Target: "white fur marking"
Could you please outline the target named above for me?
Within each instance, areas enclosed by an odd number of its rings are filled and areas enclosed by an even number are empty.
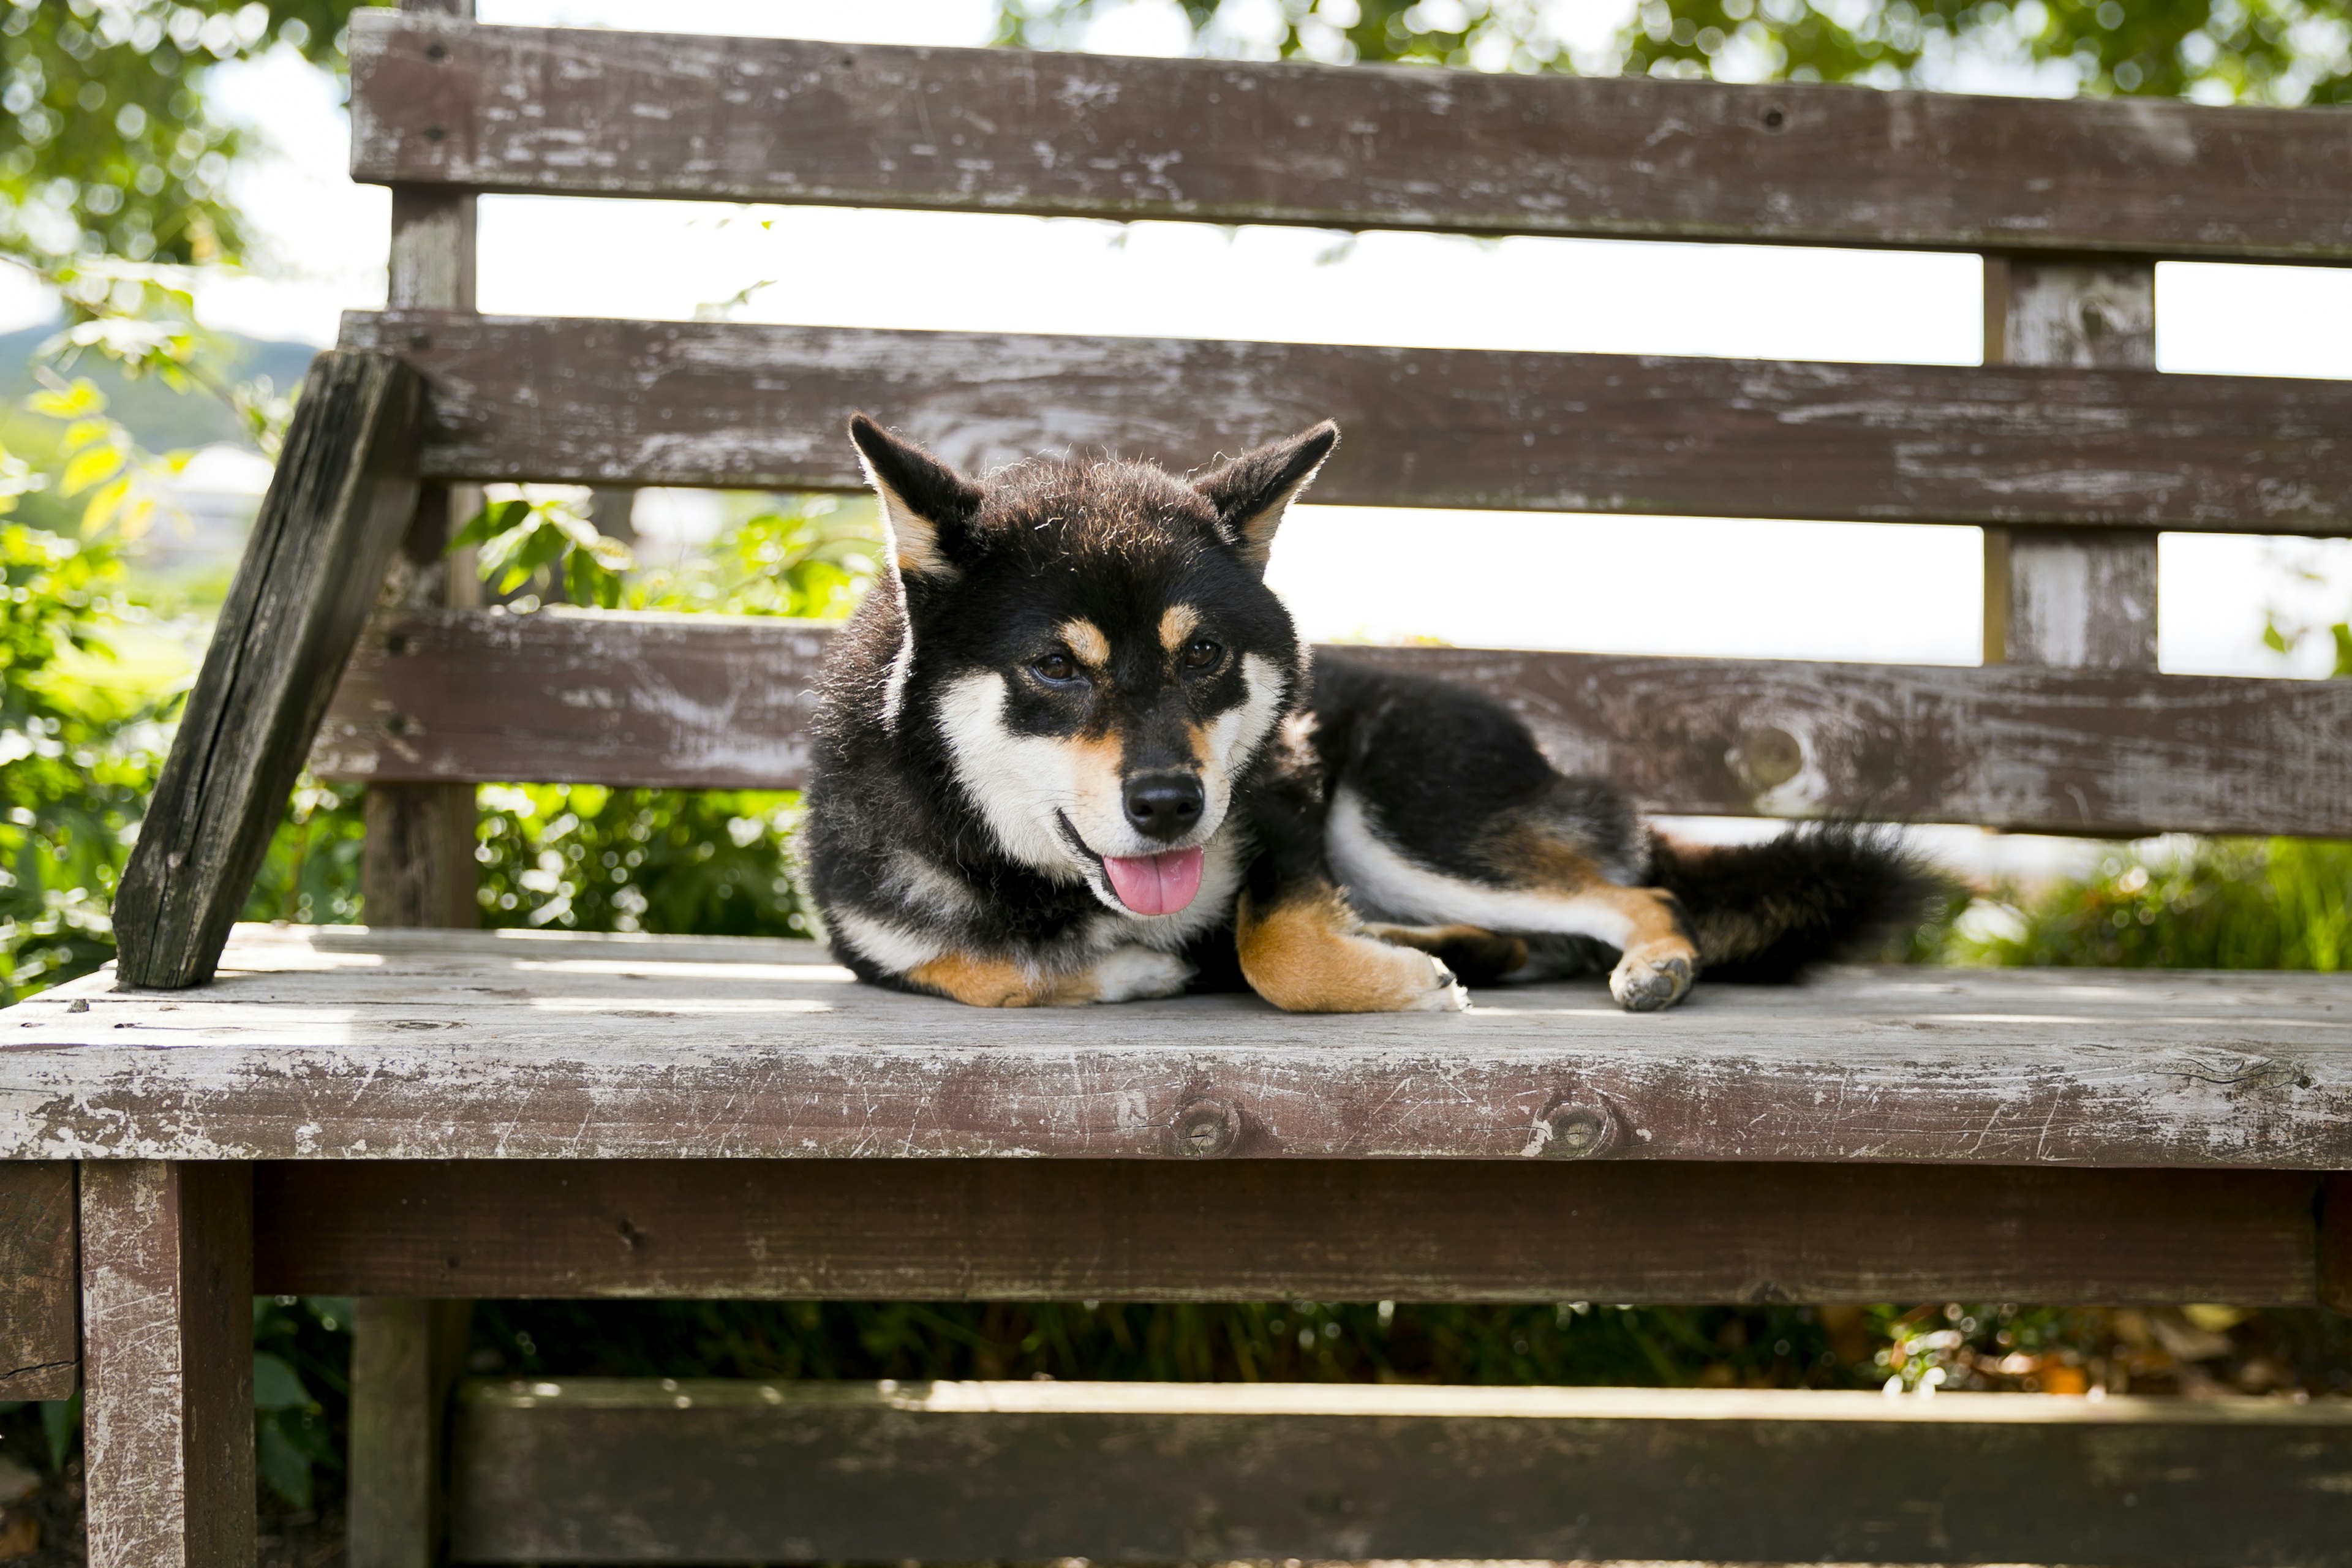
[[[882,723],[886,732],[896,731],[903,703],[906,685],[909,678],[915,651],[911,618],[906,608],[903,585],[899,588],[902,627],[899,646],[887,672],[882,708]]]
[[[940,956],[946,947],[940,939],[845,907],[830,911],[830,923],[858,952],[891,973],[903,974]]]
[[[1433,871],[1411,862],[1378,836],[1358,795],[1345,787],[1335,794],[1326,826],[1326,856],[1356,908],[1368,918],[1401,923],[1466,923],[1502,932],[1539,932],[1586,936],[1622,950],[1631,935],[1631,922],[1623,913],[1595,900],[1481,885]]]
[[[1195,971],[1192,965],[1176,954],[1129,944],[1113,950],[1095,963],[1090,973],[1097,987],[1097,1000],[1105,1004],[1178,994]]]

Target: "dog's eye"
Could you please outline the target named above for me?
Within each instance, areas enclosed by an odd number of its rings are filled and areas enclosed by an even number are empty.
[[[1055,651],[1047,654],[1035,660],[1032,667],[1034,673],[1046,681],[1056,683],[1067,682],[1076,678],[1079,672],[1075,660],[1066,653]]]
[[[1189,642],[1183,654],[1183,664],[1191,669],[1205,669],[1214,666],[1221,660],[1223,651],[1220,644],[1207,637],[1195,637]]]

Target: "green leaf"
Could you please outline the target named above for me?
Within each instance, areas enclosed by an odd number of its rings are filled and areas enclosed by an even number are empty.
[[[77,379],[68,387],[61,389],[45,389],[30,395],[25,404],[29,411],[52,418],[72,420],[101,415],[108,405],[104,394],[87,379]]]
[[[2267,621],[2261,637],[2264,646],[2275,652],[2284,654],[2290,651],[2293,643],[2282,631],[2276,621]]]
[[[123,465],[124,454],[110,445],[86,449],[70,459],[64,469],[59,488],[61,495],[70,497],[104,481],[118,472]]]
[[[78,1389],[68,1400],[44,1402],[41,1412],[42,1424],[53,1471],[62,1471],[80,1428],[82,1409],[82,1393]]]
[[[254,1359],[254,1405],[257,1410],[267,1411],[304,1408],[311,1403],[310,1396],[293,1367],[282,1358],[268,1352],[257,1352]]]
[[[80,524],[81,532],[87,537],[101,533],[114,519],[115,514],[131,494],[131,483],[130,476],[122,474],[98,489],[86,504]],[[136,537],[138,531],[143,531],[145,518],[143,514],[139,520],[141,527],[133,531],[126,518],[125,536]],[[152,502],[146,502],[146,513],[152,514]]]
[[[451,541],[448,549],[452,552],[467,548],[478,547],[516,526],[530,515],[530,509],[528,503],[519,499],[487,503]]]
[[[257,1426],[256,1457],[257,1468],[264,1482],[289,1507],[303,1510],[310,1507],[312,1497],[312,1461],[294,1445],[274,1419],[263,1419]]]
[[[2334,679],[2352,678],[2352,622],[2338,622],[2329,628],[2335,646],[2335,661],[2331,675]]]

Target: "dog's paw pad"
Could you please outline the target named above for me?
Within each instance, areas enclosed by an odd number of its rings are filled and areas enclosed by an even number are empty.
[[[1693,977],[1693,966],[1687,958],[1676,955],[1656,960],[1637,960],[1629,956],[1619,963],[1611,975],[1610,987],[1613,998],[1628,1012],[1659,1011],[1678,1002],[1689,990]]]

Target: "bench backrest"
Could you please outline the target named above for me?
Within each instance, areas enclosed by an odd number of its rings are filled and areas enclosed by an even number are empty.
[[[2164,375],[2153,370],[2153,265],[2167,256],[2352,262],[2352,120],[2342,113],[1691,83],[911,48],[486,26],[411,7],[353,17],[354,175],[395,188],[394,310],[348,318],[344,344],[397,353],[428,387],[418,466],[425,479],[855,489],[845,417],[866,406],[955,461],[980,468],[1050,448],[1109,445],[1187,464],[1336,416],[1351,437],[1317,487],[1318,502],[1986,525],[1987,667],[1960,668],[1402,648],[1375,654],[1465,679],[1513,701],[1564,764],[1613,774],[1654,810],[1797,816],[1832,812],[2100,834],[2180,829],[2352,835],[2352,684],[2160,676],[2155,662],[2155,531],[2352,533],[2352,384]],[[492,191],[1209,221],[1979,250],[1987,256],[1987,363],[1964,368],[482,317],[470,312],[470,197]],[[393,784],[508,779],[724,787],[797,784],[821,629],[806,623],[564,613],[521,616],[422,605],[364,636],[312,760],[324,776]]]

